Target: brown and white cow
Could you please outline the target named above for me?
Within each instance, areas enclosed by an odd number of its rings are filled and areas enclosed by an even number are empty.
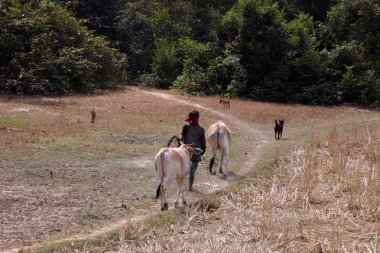
[[[176,208],[179,204],[179,199],[181,194],[183,204],[186,204],[185,191],[185,181],[186,177],[189,173],[190,168],[191,164],[191,157],[194,152],[203,152],[199,149],[193,149],[192,144],[182,144],[179,148],[175,148],[167,147],[160,149],[160,150],[155,157],[155,164],[157,176],[159,183],[156,193],[156,200],[160,197],[161,203],[161,211],[168,209],[168,204],[166,194],[167,189],[173,180],[176,179],[178,187],[177,191],[177,195],[175,204]]]
[[[230,102],[229,97],[226,97],[222,96],[221,98],[220,96],[219,103],[223,105],[224,108],[229,109],[230,109]]]
[[[219,172],[223,174],[223,178],[226,179],[226,175],[227,165],[229,157],[229,151],[232,139],[232,133],[226,124],[221,121],[218,121],[209,127],[206,134],[206,138],[211,147],[212,157],[209,166],[210,173],[215,175],[216,173],[215,167],[219,166],[218,165],[217,152],[218,148],[222,150],[221,159],[221,163],[220,167]]]

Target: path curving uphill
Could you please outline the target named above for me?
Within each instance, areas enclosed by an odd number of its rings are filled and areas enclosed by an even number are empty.
[[[219,117],[227,119],[234,122],[236,126],[237,126],[254,135],[258,137],[258,145],[256,142],[247,156],[250,157],[237,172],[237,174],[242,175],[246,174],[255,164],[262,148],[265,144],[269,143],[269,139],[265,136],[263,132],[257,129],[254,125],[240,119],[232,115],[224,113],[214,109],[195,103],[181,99],[181,96],[178,96],[156,91],[152,91],[142,90],[144,93],[159,97],[163,99],[174,101],[174,102],[195,107],[219,116]]]

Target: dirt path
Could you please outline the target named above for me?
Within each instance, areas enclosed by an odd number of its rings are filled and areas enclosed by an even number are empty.
[[[269,143],[268,138],[260,131],[256,129],[253,125],[238,118],[232,115],[221,112],[208,107],[203,106],[199,104],[188,101],[182,100],[181,97],[169,94],[159,92],[149,91],[142,90],[142,92],[152,95],[160,97],[163,99],[174,101],[174,102],[187,105],[204,110],[219,116],[222,118],[227,119],[234,122],[237,126],[243,129],[248,132],[252,133],[253,135],[258,136],[258,143],[256,143],[252,146],[252,150],[248,153],[247,157],[250,157],[244,164],[237,172],[238,175],[243,175],[247,173],[253,166],[256,162],[259,155],[261,149],[263,145]],[[220,181],[218,186],[223,185],[226,180],[217,180]]]
[[[205,189],[205,194],[209,194],[221,189],[229,185],[229,183],[236,181],[241,176],[247,173],[255,164],[260,155],[260,153],[264,145],[270,142],[266,136],[260,131],[256,129],[253,125],[238,118],[230,114],[224,113],[208,107],[189,101],[183,100],[183,97],[160,92],[144,90],[135,87],[134,89],[150,95],[159,97],[166,100],[170,100],[178,103],[187,105],[204,110],[213,114],[219,116],[223,119],[227,119],[234,122],[236,126],[241,128],[257,137],[258,141],[253,145],[251,150],[247,154],[248,160],[240,167],[238,171],[235,171],[236,175],[232,177],[228,177],[226,181],[219,177],[214,177],[210,180],[203,182],[203,185]],[[122,227],[128,222],[133,223],[138,222],[157,212],[159,209],[158,203],[149,210],[139,210],[140,215],[134,215],[130,217],[119,220],[100,228],[90,231],[92,232],[86,233],[76,234],[66,238],[48,242],[35,244],[25,248],[33,248],[45,245],[49,243],[59,243],[68,241],[83,240],[94,238],[101,235]],[[192,201],[202,198],[204,194],[196,194],[188,194],[189,199]],[[16,248],[8,250],[2,251],[4,253],[12,253],[19,252],[22,248]]]

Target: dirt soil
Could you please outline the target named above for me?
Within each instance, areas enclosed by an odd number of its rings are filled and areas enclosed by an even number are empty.
[[[139,221],[159,210],[158,202],[152,205],[151,196],[114,186],[123,184],[123,178],[132,177],[139,182],[148,180],[152,183],[147,187],[147,191],[154,192],[155,180],[154,175],[146,173],[143,169],[152,166],[152,159],[144,156],[124,161],[126,166],[131,166],[134,170],[126,172],[119,163],[123,163],[120,159],[116,164],[117,170],[112,169],[114,165],[109,159],[104,161],[95,161],[79,159],[76,161],[70,158],[53,161],[53,167],[50,160],[46,159],[46,169],[29,172],[28,167],[41,166],[45,161],[31,159],[27,161],[12,162],[6,161],[0,161],[0,169],[7,172],[0,175],[0,191],[1,235],[0,243],[2,252],[17,252],[19,248],[8,249],[15,245],[32,246],[37,246],[47,241],[57,242],[71,240],[91,238],[110,231],[122,226],[127,222]],[[220,118],[234,123],[235,127],[253,135],[257,139],[245,156],[247,161],[237,170],[228,172],[228,180],[223,180],[220,176],[212,177],[207,175],[207,179],[197,183],[196,187],[200,190],[187,194],[192,202],[208,194],[220,189],[237,180],[252,168],[257,160],[264,145],[269,143],[267,137],[253,125],[223,111],[220,111],[188,101],[177,95],[159,92],[136,89],[135,93],[154,97],[176,103],[201,109]],[[141,204],[125,207],[122,201],[129,202],[113,197],[122,195],[129,196]],[[89,201],[94,205],[108,206],[107,211],[97,213],[86,209]],[[75,191],[82,191],[84,187],[86,192],[95,192],[86,198],[73,198]],[[24,107],[13,109],[19,112],[31,112],[42,113],[40,109]],[[91,174],[98,183],[94,185],[82,175]],[[30,175],[41,179],[35,182],[28,182],[28,173],[38,173]],[[103,194],[108,191],[109,197],[107,203],[104,203],[105,199],[96,197]],[[65,178],[66,185],[54,182]],[[26,184],[16,183],[17,187],[12,184],[15,180],[20,180]],[[110,217],[123,217],[120,219],[109,219]],[[119,195],[116,191],[122,191]]]
[[[174,93],[140,89],[136,88],[122,93],[91,97],[57,98],[19,98],[8,100],[0,97],[0,170],[4,173],[0,173],[0,252],[17,252],[21,247],[42,245],[48,242],[58,242],[89,239],[122,227],[128,222],[137,222],[159,211],[159,203],[151,199],[157,185],[153,164],[153,155],[167,140],[165,136],[170,136],[183,125],[183,120],[178,121],[178,116],[192,108],[198,108],[203,116],[202,121],[205,126],[219,119],[226,121],[235,133],[233,143],[232,155],[229,164],[227,180],[207,174],[207,159],[201,163],[195,185],[196,191],[188,194],[188,199],[195,201],[238,180],[251,170],[257,161],[265,155],[268,147],[273,149],[294,147],[307,140],[312,133],[323,134],[323,126],[334,124],[344,130],[345,122],[352,120],[352,115],[361,122],[368,121],[373,113],[348,107],[328,108],[321,107],[287,106],[238,100],[232,100],[231,110],[220,107],[217,98],[204,99],[198,98],[187,98]],[[275,143],[273,133],[273,119],[286,116],[284,140]],[[99,119],[95,125],[86,122],[93,106],[98,111]],[[175,195],[173,186],[169,199],[170,208],[173,208]]]

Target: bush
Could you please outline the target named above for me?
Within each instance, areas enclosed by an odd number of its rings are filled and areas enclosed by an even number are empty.
[[[177,44],[174,42],[167,41],[163,39],[158,39],[155,43],[155,49],[154,51],[153,62],[151,66],[152,70],[150,77],[155,77],[150,79],[155,83],[151,83],[150,86],[162,88],[168,88],[179,74],[180,74],[181,70],[181,65],[180,60],[178,56]]]
[[[82,25],[64,9],[48,1],[29,1],[7,0],[1,6],[0,22],[1,26],[0,41],[1,56],[0,67],[0,91],[10,92],[22,94],[64,94],[78,91],[86,92],[113,87],[120,81],[125,79],[126,56],[109,47],[106,38],[96,36]]]
[[[343,0],[333,7],[328,16],[327,24],[328,30],[334,43],[334,46],[329,55],[329,67],[335,81],[338,85],[338,90],[341,102],[350,103],[356,103],[368,105],[379,105],[380,97],[380,77],[379,64],[380,52],[379,48],[380,38],[380,30],[378,29],[380,24],[380,5],[378,1],[356,0]]]

